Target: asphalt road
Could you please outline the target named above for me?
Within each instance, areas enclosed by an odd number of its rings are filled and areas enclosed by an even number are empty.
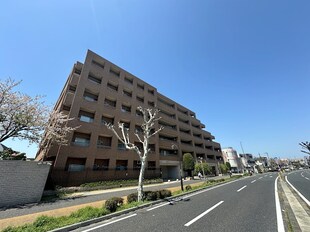
[[[64,199],[62,200],[58,200],[53,202],[49,202],[34,204],[25,205],[17,207],[5,209],[0,207],[0,219],[8,218],[46,211],[51,210],[83,204],[97,201],[106,200],[112,197],[121,197],[129,195],[131,193],[136,192],[136,186],[131,189],[123,188],[117,189],[120,191],[107,192],[100,194],[80,197]],[[146,190],[153,190],[151,191],[163,189],[171,187],[180,186],[180,182],[171,182],[169,183],[165,182],[165,183],[154,186],[145,185],[144,188]],[[199,180],[188,180],[184,182],[184,186],[190,184],[199,182]]]
[[[288,174],[287,177],[288,181],[305,197],[309,202],[310,200],[310,169],[305,169],[303,170],[299,170]]]
[[[164,203],[144,209],[141,209],[125,215],[75,230],[79,232],[97,231],[136,231],[166,231],[214,231],[219,232],[224,231],[253,232],[258,231],[260,232],[277,231],[277,221],[275,197],[275,180],[278,173],[269,173],[267,174],[254,176],[221,185],[186,196],[183,200],[177,201],[172,204]]]

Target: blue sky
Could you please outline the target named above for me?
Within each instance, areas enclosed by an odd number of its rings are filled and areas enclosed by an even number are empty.
[[[310,79],[310,1],[262,0],[157,0],[141,1],[135,0],[95,1],[79,0],[71,1],[17,1],[13,0],[2,2],[0,12],[0,79],[10,77],[23,81],[18,89],[30,95],[45,95],[46,104],[54,105],[75,61],[84,61],[88,48],[157,88],[158,91],[195,112],[197,117],[224,147],[232,147],[241,153],[241,141],[245,152],[256,155],[268,152],[269,156],[287,158],[303,157],[298,142],[310,140],[310,110],[308,106]],[[16,141],[3,142],[14,149],[26,152],[29,157],[34,157],[37,146],[28,146],[27,142]]]

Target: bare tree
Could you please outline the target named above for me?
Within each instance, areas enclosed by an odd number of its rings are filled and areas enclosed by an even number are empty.
[[[148,156],[150,151],[149,146],[149,139],[163,129],[163,127],[161,127],[157,130],[152,131],[155,125],[155,122],[161,118],[157,117],[159,110],[155,108],[155,110],[147,108],[145,109],[140,106],[136,108],[142,113],[143,117],[143,122],[141,126],[142,132],[141,134],[135,132],[135,135],[139,141],[143,146],[140,151],[140,148],[130,141],[128,130],[124,127],[124,123],[118,123],[118,126],[120,133],[115,130],[114,125],[110,124],[106,124],[107,128],[111,130],[121,142],[125,145],[126,149],[135,151],[138,155],[140,159],[141,164],[139,177],[138,188],[138,201],[143,201],[143,182],[145,169]]]
[[[305,149],[307,150],[302,150],[300,151],[310,155],[310,142],[302,142],[298,144],[303,148],[301,149]]]
[[[72,127],[68,126],[68,122],[74,119],[75,118],[69,118],[68,115],[62,113],[55,110],[53,110],[50,114],[49,119],[45,127],[45,131],[39,144],[40,153],[42,154],[41,160],[44,160],[45,157],[52,145],[56,144],[60,146],[69,144],[68,143],[68,134],[80,127],[79,126],[75,127]]]
[[[9,78],[4,81],[0,80],[0,143],[10,138],[14,138],[25,139],[31,143],[35,142],[35,143],[39,142],[42,131],[46,123],[46,119],[49,111],[47,106],[45,106],[42,100],[42,96],[38,96],[32,97],[14,90],[14,88],[20,84],[20,83]]]

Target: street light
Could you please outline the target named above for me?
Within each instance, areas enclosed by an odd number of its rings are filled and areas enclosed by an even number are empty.
[[[204,180],[206,179],[205,176],[205,174],[203,166],[203,158],[202,157],[198,157],[199,162],[200,161],[203,174]]]

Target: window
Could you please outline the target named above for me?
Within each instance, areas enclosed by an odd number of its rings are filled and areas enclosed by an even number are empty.
[[[112,90],[117,91],[118,91],[118,85],[117,84],[113,84],[109,82],[108,81],[107,87]]]
[[[124,78],[125,82],[126,82],[130,84],[133,84],[133,79],[129,78],[130,77],[126,77]]]
[[[64,111],[70,111],[71,107],[72,106],[63,105],[63,107],[62,107]]]
[[[182,113],[186,115],[188,114],[187,110],[184,110],[178,107],[177,106],[177,110]]]
[[[165,128],[176,130],[177,128],[177,126],[176,125],[172,125],[162,121],[159,121],[159,125],[163,126]]]
[[[85,169],[86,158],[69,158],[71,157],[67,158],[66,167],[65,165],[65,170],[69,172],[75,172],[84,171]]]
[[[152,90],[148,89],[148,93],[151,93],[149,94],[154,95],[154,90]]]
[[[176,150],[160,149],[160,155],[163,156],[174,156],[178,154],[178,151]]]
[[[148,101],[148,105],[152,107],[155,107],[155,103],[150,101]]]
[[[133,162],[133,170],[140,170],[141,166],[141,161],[135,160]]]
[[[176,119],[175,118],[175,114],[172,114],[162,110],[159,112],[164,115],[169,117],[170,118]]]
[[[69,89],[69,92],[75,93],[76,89],[76,86],[71,86],[70,84],[68,91]]]
[[[165,140],[168,141],[166,140],[171,141],[177,141],[177,137],[168,137],[170,136],[159,135],[159,139],[161,140]]]
[[[74,71],[74,73],[80,75],[81,74],[81,70],[79,70],[75,68]]]
[[[123,144],[119,139],[118,142],[118,150],[126,150],[126,148],[125,144]]]
[[[193,127],[199,129],[200,129],[200,125],[198,125],[192,124]]]
[[[160,98],[158,98],[158,101],[169,107],[174,108],[174,104],[173,103],[169,103],[164,100]]]
[[[116,170],[127,170],[128,168],[128,160],[116,160]]]
[[[120,71],[116,70],[116,69],[111,67],[110,69],[110,73],[111,73],[116,76],[119,77],[120,75]]]
[[[148,161],[148,164],[147,169],[150,170],[155,170],[156,168],[156,161]]]
[[[195,133],[192,135],[198,138],[201,138],[201,134],[195,134]]]
[[[97,142],[97,148],[111,148],[112,141],[112,137],[110,136],[99,136]]]
[[[181,140],[181,144],[185,145],[192,146],[192,141],[191,140],[187,141],[185,140]]]
[[[143,133],[143,130],[140,125],[135,125],[135,132],[136,134]]]
[[[109,159],[95,159],[94,163],[93,168],[94,171],[107,170],[109,169]]]
[[[143,151],[143,144],[140,142],[134,142],[134,145],[138,147],[140,151]]]
[[[195,143],[195,147],[198,147],[203,148],[203,144],[201,143]]]
[[[129,131],[130,127],[130,122],[121,121],[119,122],[124,124],[124,128],[128,129]]]
[[[125,90],[123,90],[123,95],[124,95],[131,98],[132,96],[132,92]]]
[[[92,60],[92,64],[94,64],[94,65],[103,69],[104,69],[104,64],[101,63],[94,60]]]
[[[140,103],[144,103],[144,98],[139,96],[136,96],[137,101],[142,102]]]
[[[104,105],[110,107],[115,108],[116,106],[116,101],[112,100],[106,98],[104,101]]]
[[[130,113],[131,111],[131,106],[122,105],[121,107],[121,111],[123,112]]]
[[[86,122],[90,123],[94,121],[94,118],[95,114],[93,113],[88,112],[81,110],[79,112],[79,116],[78,116],[80,121]]]
[[[86,147],[90,145],[90,134],[80,133],[78,132],[74,132],[73,139],[72,138],[72,143],[77,146],[81,146]]]
[[[142,84],[137,83],[138,90],[139,89],[144,90],[144,85]]]
[[[112,124],[113,126],[114,122],[114,117],[104,116],[102,116],[101,120],[102,124]]]
[[[178,118],[179,121],[185,124],[189,124],[189,120],[181,119],[183,118]]]
[[[94,76],[95,75],[89,74],[88,76],[88,80],[89,80],[94,83],[99,84],[101,84],[101,79]]]
[[[180,132],[187,134],[191,135],[190,134],[190,130],[182,129],[180,127]]]
[[[143,115],[141,111],[137,110],[136,111],[136,116],[141,117],[143,117]]]
[[[151,152],[155,152],[155,144],[149,144],[150,153]]]
[[[88,101],[93,102],[98,101],[98,95],[91,93],[86,90],[84,92],[84,99]]]

